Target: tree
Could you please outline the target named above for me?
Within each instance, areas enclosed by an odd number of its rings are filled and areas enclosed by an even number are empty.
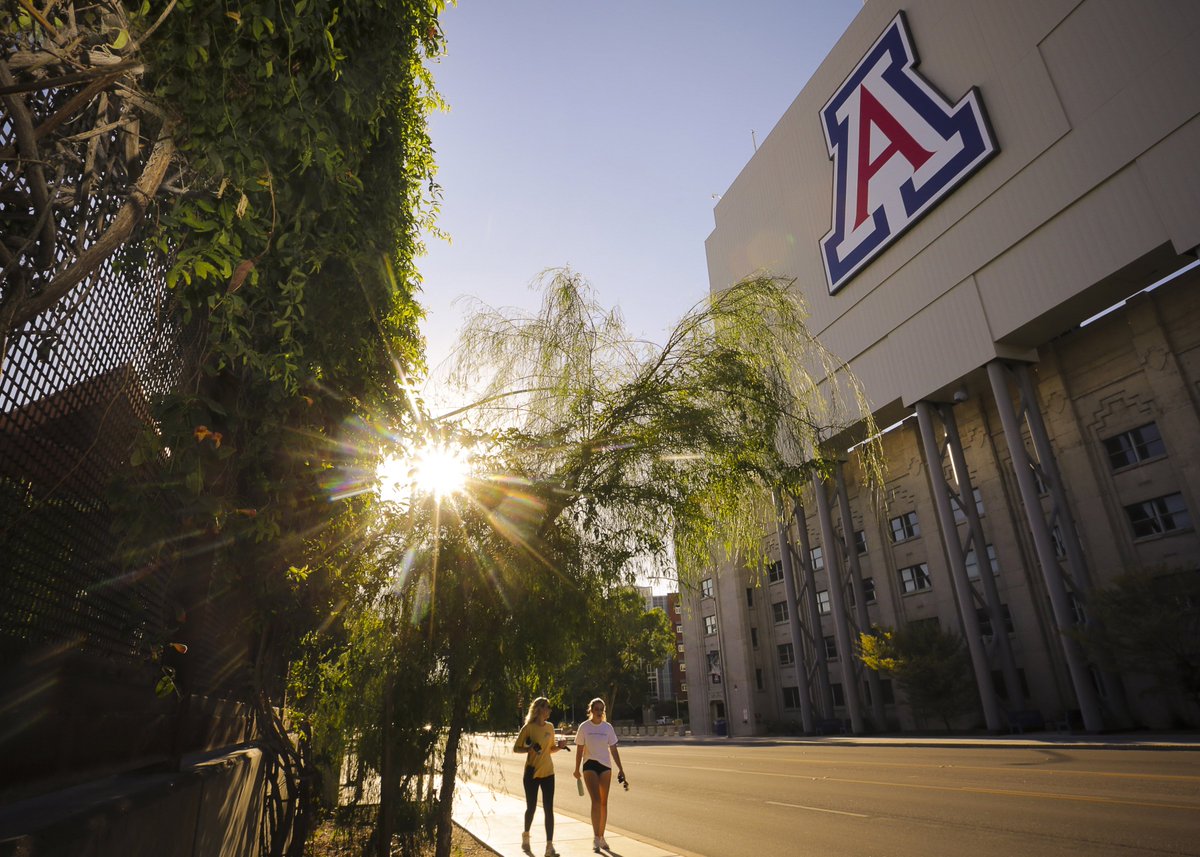
[[[619,587],[589,602],[586,609],[593,620],[578,640],[564,683],[572,692],[572,699],[582,702],[596,695],[604,695],[613,714],[621,703],[635,707],[647,702],[649,670],[659,667],[674,651],[675,636],[665,612],[660,609],[646,610],[644,599],[634,588]]]
[[[800,488],[809,473],[828,464],[822,443],[861,420],[872,437],[868,411],[854,378],[806,332],[800,299],[788,281],[759,276],[718,292],[686,314],[660,349],[634,340],[624,331],[616,314],[599,307],[581,276],[562,268],[542,277],[543,302],[538,314],[521,318],[480,307],[473,315],[460,342],[454,380],[483,392],[482,399],[431,422],[443,425],[468,413],[476,423],[480,445],[498,450],[454,515],[426,515],[436,561],[428,566],[430,589],[447,594],[446,580],[474,583],[454,586],[450,602],[430,599],[442,616],[429,644],[441,647],[450,704],[437,840],[439,857],[448,857],[449,823],[458,741],[467,724],[471,698],[499,674],[496,648],[499,641],[522,640],[520,614],[544,623],[549,594],[523,601],[507,589],[540,585],[562,594],[579,641],[589,592],[614,592],[632,581],[635,559],[665,563],[673,553],[686,574],[696,575],[712,561],[714,544],[754,562],[762,551],[761,529],[771,487]],[[620,651],[595,660],[625,669],[661,652],[661,618],[630,630]],[[500,572],[507,586],[486,586],[490,568]],[[867,441],[865,454],[878,457],[877,441]],[[527,651],[521,666],[534,663]]]
[[[923,621],[911,623],[897,630],[876,628],[870,633],[861,633],[859,658],[868,668],[893,677],[906,696],[918,720],[928,717],[938,717],[949,732],[953,718],[976,711],[977,695],[971,667],[964,640],[957,634],[942,630],[936,623]]]
[[[1197,715],[1196,705],[1200,700],[1200,576],[1194,571],[1170,573],[1139,571],[1122,575],[1108,586],[1090,591],[1086,604],[1089,621],[1075,632],[1093,660],[1114,666],[1118,671],[1151,677],[1158,690],[1171,699],[1184,701],[1179,713],[1195,724]]]

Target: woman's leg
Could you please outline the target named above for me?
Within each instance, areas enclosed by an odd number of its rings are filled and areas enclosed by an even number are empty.
[[[546,837],[548,842],[553,840],[554,826],[554,819],[553,808],[555,788],[555,777],[553,775],[536,781],[541,785]]]
[[[607,818],[607,803],[612,774],[610,769],[598,774],[593,771],[584,772],[584,780],[592,800],[591,815],[594,836],[603,837]]]
[[[588,770],[583,772],[583,779],[591,800],[591,818],[594,836],[599,837],[602,829],[600,801],[599,775],[594,771]]]
[[[524,819],[524,830],[527,834],[530,830],[536,806],[538,786],[536,781],[533,777],[533,768],[529,766],[524,768],[523,780],[523,784],[526,801],[526,809]]]
[[[612,776],[611,770],[605,770],[598,778],[599,793],[600,815],[598,835],[603,838],[607,820],[607,804]]]

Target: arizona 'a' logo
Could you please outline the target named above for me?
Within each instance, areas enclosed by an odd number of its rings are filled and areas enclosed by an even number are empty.
[[[919,63],[903,13],[899,13],[823,109],[821,116],[828,148],[835,168],[832,230],[821,240],[822,256],[831,295],[842,287],[870,261],[998,151],[977,90],[973,89],[953,106],[913,69]]]

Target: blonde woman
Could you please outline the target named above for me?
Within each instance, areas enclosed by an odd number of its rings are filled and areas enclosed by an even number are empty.
[[[618,740],[614,728],[606,721],[605,702],[597,697],[589,703],[589,718],[579,725],[575,737],[577,749],[574,775],[576,779],[583,779],[591,799],[591,817],[594,835],[593,850],[598,853],[609,848],[604,836],[607,819],[607,804],[614,761],[618,769],[620,781],[628,787],[628,781],[624,774],[619,752],[616,746]]]
[[[530,705],[524,725],[517,737],[513,752],[526,754],[523,779],[526,802],[522,848],[526,853],[530,853],[530,830],[536,809],[538,792],[541,791],[547,841],[545,853],[546,857],[558,857],[553,844],[554,821],[553,806],[555,781],[552,754],[566,747],[559,743],[552,723],[547,722],[551,709],[549,701],[546,697],[537,697]]]

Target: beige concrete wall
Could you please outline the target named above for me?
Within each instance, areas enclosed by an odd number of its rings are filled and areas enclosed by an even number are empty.
[[[918,71],[953,102],[978,85],[1000,146],[1000,153],[833,296],[828,293],[817,244],[830,227],[833,166],[825,145],[818,111],[898,11],[895,2],[868,2],[715,208],[715,227],[706,244],[713,290],[760,270],[795,278],[811,309],[813,326],[826,346],[852,364],[878,413],[934,395],[994,357],[1026,357],[1052,337],[1174,267],[1200,240],[1200,52],[1200,5],[1189,0],[1058,0],[916,0],[903,6],[921,62]]]

